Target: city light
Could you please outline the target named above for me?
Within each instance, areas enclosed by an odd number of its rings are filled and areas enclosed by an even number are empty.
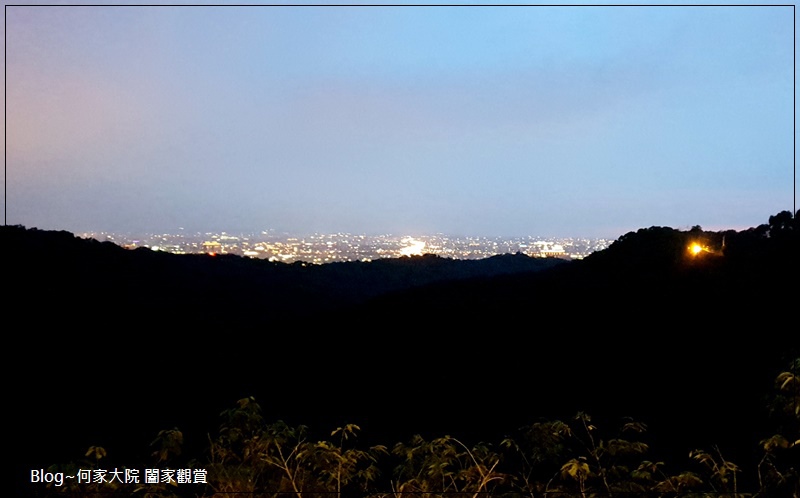
[[[614,240],[581,238],[550,238],[530,236],[508,237],[448,236],[443,234],[427,235],[370,235],[342,233],[315,234],[302,237],[268,232],[241,234],[203,232],[153,235],[143,234],[82,233],[81,237],[112,242],[132,250],[142,246],[176,254],[238,255],[244,257],[286,263],[304,262],[315,264],[350,261],[366,261],[407,256],[416,256],[427,253],[441,257],[460,260],[473,259],[483,259],[498,255],[515,254],[541,258],[581,259],[594,252],[607,248]]]

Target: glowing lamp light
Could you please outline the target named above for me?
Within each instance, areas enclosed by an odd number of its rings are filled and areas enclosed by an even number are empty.
[[[714,253],[706,246],[704,246],[696,242],[692,242],[689,247],[689,251],[692,256],[698,256],[701,252]]]

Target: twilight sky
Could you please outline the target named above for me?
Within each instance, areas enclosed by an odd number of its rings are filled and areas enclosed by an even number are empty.
[[[697,224],[708,230],[741,229],[767,222],[768,216],[793,207],[794,132],[793,7],[421,7],[6,6],[6,219],[9,224],[73,231],[254,231],[272,229],[297,233],[324,232],[514,236],[575,236],[615,238],[631,230],[656,225],[685,229]]]

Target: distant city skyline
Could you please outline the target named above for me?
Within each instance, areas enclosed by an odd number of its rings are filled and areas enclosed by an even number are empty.
[[[6,144],[4,217],[8,223],[54,230],[169,233],[178,231],[322,233],[616,238],[632,230],[652,226],[740,230],[767,222],[768,216],[794,208],[794,6],[152,6],[64,6],[5,5]]]
[[[443,235],[413,237],[385,235],[370,236],[339,233],[293,237],[282,234],[266,233],[233,234],[229,233],[194,233],[181,231],[177,233],[143,234],[127,234],[103,232],[87,232],[74,234],[79,237],[111,242],[127,249],[147,248],[152,250],[179,254],[206,253],[215,255],[228,254],[287,263],[302,262],[322,264],[340,261],[370,261],[379,259],[430,254],[453,259],[482,259],[504,254],[523,254],[533,257],[559,257],[565,259],[581,259],[596,251],[604,249],[613,241],[606,239],[518,237],[514,238],[492,237],[450,237]]]

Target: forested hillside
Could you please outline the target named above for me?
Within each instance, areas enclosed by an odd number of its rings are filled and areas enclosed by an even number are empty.
[[[542,495],[546,491],[568,491],[576,495],[631,491],[673,495],[689,490],[787,496],[797,493],[797,467],[787,463],[797,451],[796,333],[798,228],[796,218],[783,211],[751,230],[720,232],[651,227],[621,236],[612,246],[581,261],[564,262],[509,255],[478,263],[430,257],[326,266],[279,265],[243,259],[161,254],[75,238],[72,234],[2,226],[8,336],[13,336],[14,363],[9,365],[13,469],[22,496],[65,492],[29,484],[30,470],[77,462],[86,455],[92,466],[204,466],[217,481],[213,488],[185,488],[186,496],[208,496],[243,485],[232,472],[256,473],[248,482],[255,492],[284,491],[309,495],[325,491],[395,493],[414,491]],[[330,465],[357,448],[348,480]],[[274,441],[305,453],[281,464]],[[295,490],[285,468],[290,464],[303,475],[303,490]],[[303,423],[313,431],[304,439],[297,436]],[[370,479],[370,462],[381,472]]]

